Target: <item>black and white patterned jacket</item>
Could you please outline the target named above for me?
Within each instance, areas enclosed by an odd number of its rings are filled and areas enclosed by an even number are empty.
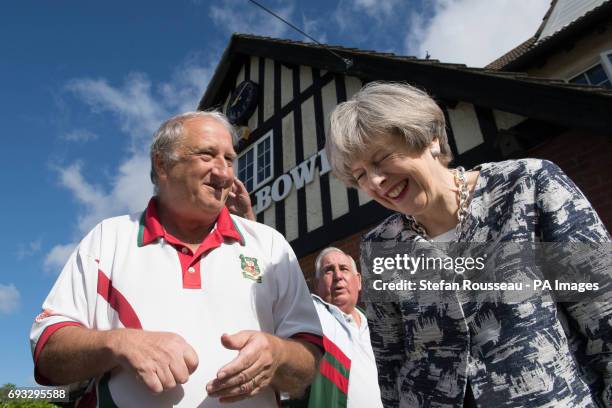
[[[559,303],[545,302],[472,304],[446,299],[438,305],[427,307],[408,301],[369,303],[366,308],[377,365],[382,398],[385,407],[462,407],[468,382],[479,407],[612,407],[612,297],[607,293],[603,302]],[[458,236],[458,242],[610,242],[610,235],[592,207],[572,181],[554,163],[533,159],[481,164],[476,168],[480,173],[469,207],[469,214]],[[364,236],[362,242],[362,269],[371,264],[372,246],[378,243],[422,241],[409,217],[394,214]]]

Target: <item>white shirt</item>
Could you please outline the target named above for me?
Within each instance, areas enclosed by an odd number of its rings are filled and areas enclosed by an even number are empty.
[[[326,350],[348,367],[348,389],[343,387],[341,377],[337,384],[341,391],[347,394],[347,408],[382,408],[377,369],[370,339],[368,323],[365,315],[356,309],[361,319],[361,323],[358,327],[353,316],[345,314],[337,306],[325,302],[318,296],[312,295],[314,303],[322,325]],[[321,364],[321,375],[329,377],[325,369],[325,364]],[[330,351],[330,342],[333,349]],[[330,402],[329,406],[334,406]]]
[[[437,236],[431,238],[431,241],[436,242],[453,242],[457,240],[456,228],[454,226],[452,229]]]
[[[375,408],[382,407],[376,363],[371,344],[368,324],[367,319],[364,314],[355,308],[361,319],[361,326],[357,326],[356,322],[353,316],[344,314],[346,322],[350,328],[351,332],[353,351],[351,359],[351,365],[347,406],[349,408],[357,408],[370,407]]]
[[[167,331],[179,334],[197,351],[200,365],[185,384],[155,396],[130,372],[118,368],[96,381],[97,396],[109,395],[119,407],[162,407],[173,406],[196,407],[276,407],[276,395],[270,387],[253,398],[234,404],[219,404],[218,399],[207,397],[205,385],[216,376],[217,371],[236,356],[237,352],[223,347],[219,339],[223,333],[233,334],[242,330],[264,331],[285,338],[299,338],[316,343],[321,335],[320,325],[297,260],[287,241],[276,231],[262,224],[232,216],[225,210],[221,213],[213,230],[194,253],[164,231],[157,219],[153,199],[145,213],[108,219],[98,225],[85,237],[71,256],[43,305],[44,312],[36,319],[31,332],[31,343],[35,361],[52,332],[66,325],[77,325],[96,330],[106,330],[127,327],[155,331]],[[37,382],[49,382],[37,375]]]

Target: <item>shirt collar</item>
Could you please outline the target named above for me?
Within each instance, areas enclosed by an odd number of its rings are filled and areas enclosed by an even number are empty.
[[[138,247],[146,246],[160,238],[165,239],[168,235],[161,223],[158,216],[157,198],[153,196],[150,200],[146,209],[143,213],[140,220],[138,239]],[[213,231],[216,229],[222,237],[238,241],[241,245],[245,245],[244,237],[237,225],[234,221],[226,207],[223,207],[216,221]]]

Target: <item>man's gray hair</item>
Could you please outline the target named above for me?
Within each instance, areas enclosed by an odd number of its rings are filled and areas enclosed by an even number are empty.
[[[150,150],[151,170],[150,174],[151,180],[157,189],[158,178],[155,167],[155,157],[161,159],[163,165],[167,167],[176,163],[180,158],[177,153],[176,149],[183,135],[184,123],[191,119],[197,118],[212,119],[223,125],[231,136],[233,145],[237,140],[236,130],[224,114],[218,111],[197,111],[195,112],[186,112],[173,117],[163,122],[154,135]]]
[[[372,82],[366,85],[349,100],[336,106],[330,117],[330,128],[326,144],[326,153],[334,174],[348,186],[357,187],[357,183],[351,172],[351,164],[355,158],[367,152],[376,139],[385,135],[402,136],[410,149],[419,153],[431,145],[432,141],[437,138],[440,146],[439,160],[446,166],[453,158],[447,138],[445,117],[441,109],[426,92],[404,83]]]
[[[324,257],[328,254],[332,252],[338,252],[344,255],[350,259],[351,265],[354,273],[358,273],[356,263],[352,256],[346,253],[340,249],[335,247],[330,246],[322,250],[318,255],[315,261],[315,278],[319,279],[322,271],[322,261]]]

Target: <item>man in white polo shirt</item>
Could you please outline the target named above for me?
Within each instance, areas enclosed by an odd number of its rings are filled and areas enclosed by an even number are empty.
[[[315,376],[321,342],[320,325],[294,254],[286,240],[276,231],[264,225],[229,214],[226,204],[234,183],[233,162],[236,157],[232,142],[233,128],[222,114],[214,112],[193,112],[177,116],[165,122],[157,132],[151,147],[151,176],[157,191],[144,213],[103,220],[84,238],[71,256],[43,305],[43,312],[35,320],[31,333],[36,379],[41,384],[65,384],[89,381],[88,391],[81,401],[92,406],[149,407],[184,406],[215,407],[225,403],[238,407],[273,407],[280,391],[299,394]]]
[[[329,247],[320,252],[315,262],[315,292],[312,296],[323,328],[325,353],[320,365],[320,371],[312,385],[309,400],[309,408],[324,406],[330,408],[341,407],[358,408],[362,407],[375,408],[382,407],[376,364],[371,344],[367,320],[364,314],[356,308],[361,287],[361,277],[351,256],[334,247]]]

